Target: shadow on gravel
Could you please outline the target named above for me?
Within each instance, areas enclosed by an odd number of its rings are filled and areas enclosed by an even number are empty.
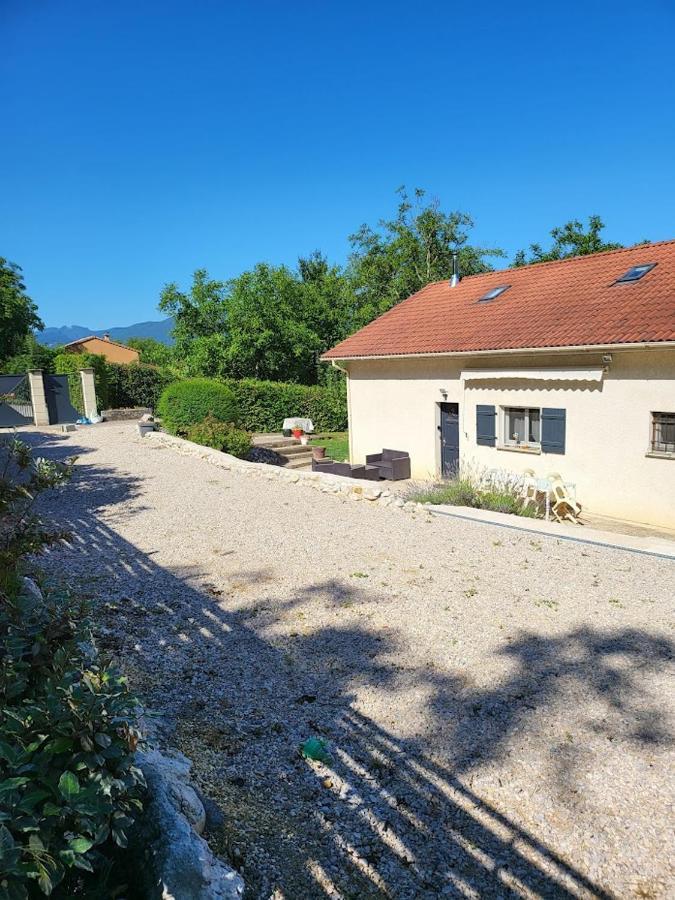
[[[660,670],[673,655],[673,644],[641,631],[582,628],[554,638],[520,632],[504,649],[512,663],[511,675],[487,691],[474,688],[464,678],[426,669],[404,670],[398,665],[396,632],[375,632],[366,625],[308,631],[312,622],[299,619],[298,632],[288,630],[289,613],[320,603],[358,604],[363,598],[357,587],[335,582],[318,583],[283,603],[251,602],[261,585],[268,593],[273,580],[267,567],[236,574],[236,586],[199,583],[201,572],[171,572],[119,536],[100,516],[137,497],[137,482],[82,463],[71,486],[48,502],[48,509],[76,533],[73,547],[50,555],[49,566],[56,575],[70,574],[81,588],[107,595],[98,608],[102,643],[118,655],[150,706],[162,713],[162,736],[192,757],[199,783],[224,811],[224,822],[210,833],[211,843],[241,868],[253,898],[333,898],[540,897],[544,898],[611,897],[610,889],[593,884],[539,835],[529,832],[471,790],[469,773],[482,762],[503,758],[512,736],[552,705],[561,691],[575,685],[621,715],[623,739],[643,745],[661,745],[673,740],[660,710],[652,706],[641,685],[646,674]],[[433,722],[430,735],[403,740],[359,711],[355,692],[370,689],[390,692],[389,722],[397,720],[397,688],[401,683],[425,686],[428,702],[420,716]],[[326,738],[334,752],[330,773],[299,758],[298,746],[310,734]],[[356,657],[362,661],[357,670],[345,663]],[[572,776],[561,760],[561,779]]]

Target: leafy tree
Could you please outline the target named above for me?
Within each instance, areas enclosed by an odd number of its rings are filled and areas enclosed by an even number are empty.
[[[61,348],[50,347],[40,344],[32,333],[24,337],[17,351],[13,354],[0,362],[0,372],[8,374],[18,374],[26,372],[32,369],[41,369],[49,373],[54,372],[54,358],[61,352]]]
[[[300,258],[298,262],[298,274],[302,284],[306,320],[312,330],[317,336],[319,348],[316,352],[317,356],[351,334],[359,327],[359,300],[352,281],[339,266],[331,265],[318,250],[308,257]],[[343,376],[334,368],[318,364],[317,379],[323,383],[342,380]]]
[[[525,250],[519,251],[516,255],[513,265],[518,267],[534,263],[551,261],[586,255],[609,250],[621,249],[622,245],[618,243],[603,241],[601,233],[605,226],[600,217],[595,215],[588,218],[588,230],[584,230],[584,224],[578,220],[569,221],[562,227],[555,228],[550,232],[554,242],[548,250],[544,250],[539,244],[531,244],[529,250],[530,254],[529,259]]]
[[[178,359],[189,356],[191,342],[196,338],[227,332],[226,302],[227,286],[224,282],[209,279],[206,269],[197,269],[194,274],[193,283],[189,293],[181,292],[175,282],[167,284],[161,292],[158,309],[174,317],[175,325],[172,333],[175,340],[175,352]]]
[[[25,338],[35,329],[42,330],[44,325],[37,313],[37,306],[26,293],[21,267],[0,256],[0,359],[4,359],[20,351]]]
[[[318,355],[348,334],[355,326],[355,297],[351,284],[339,267],[331,265],[320,253],[316,252],[308,257],[300,259],[296,270],[261,263],[224,285],[210,280],[203,269],[196,273],[190,293],[182,292],[173,284],[162,294],[163,308],[176,315],[176,346],[174,350],[175,369],[189,377],[248,377],[315,384],[325,367],[317,364]]]
[[[350,239],[353,250],[350,260],[349,272],[358,301],[354,327],[364,325],[402,300],[431,282],[448,278],[452,275],[453,251],[457,252],[461,274],[474,274],[490,270],[489,258],[505,256],[502,250],[476,247],[468,243],[468,231],[474,224],[469,215],[457,211],[446,213],[441,210],[438,201],[425,202],[425,190],[416,188],[412,199],[403,186],[398,192],[400,199],[395,219],[380,221],[376,229],[364,224]]]
[[[153,338],[131,338],[126,341],[126,345],[139,351],[140,355],[140,362],[160,366],[169,366],[173,360],[173,352],[171,347]]]
[[[220,333],[198,336],[190,343],[187,355],[177,361],[176,368],[181,375],[189,377],[226,377],[229,372],[229,335]]]
[[[314,326],[322,314],[313,304],[319,292],[316,288],[310,289],[297,275],[285,266],[275,267],[262,263],[232,281],[227,304],[227,314],[229,334],[228,369],[231,376],[309,383],[316,380],[316,354],[323,349],[324,345]]]

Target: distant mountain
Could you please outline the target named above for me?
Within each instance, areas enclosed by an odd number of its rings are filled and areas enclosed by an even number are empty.
[[[93,334],[100,336],[108,332],[111,339],[123,343],[131,338],[153,338],[167,345],[172,345],[171,332],[174,326],[174,318],[168,318],[160,321],[147,321],[124,327],[113,327],[101,329],[91,329],[84,326],[75,325],[56,327],[49,327],[36,334],[37,340],[44,345],[53,346],[68,343]]]

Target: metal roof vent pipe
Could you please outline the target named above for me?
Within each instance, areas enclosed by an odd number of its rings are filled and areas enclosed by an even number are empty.
[[[457,251],[453,251],[452,257],[453,263],[453,268],[452,275],[450,281],[450,288],[455,287],[459,284],[460,280],[458,257]]]

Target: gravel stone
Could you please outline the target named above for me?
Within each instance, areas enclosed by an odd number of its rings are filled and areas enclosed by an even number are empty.
[[[411,514],[393,494],[375,503],[347,503],[345,493],[324,493],[304,481],[288,484],[282,471],[269,479],[250,463],[235,468],[212,454],[196,457],[135,434],[130,424],[110,423],[63,434],[32,434],[43,456],[80,455],[72,484],[40,502],[43,511],[67,522],[74,535],[71,546],[52,550],[40,560],[46,577],[62,579],[93,598],[105,648],[115,654],[149,707],[160,713],[160,737],[192,759],[195,784],[223,810],[223,826],[208,837],[214,851],[240,867],[250,897],[324,898],[525,897],[664,897],[673,896],[673,768],[672,615],[675,562],[462,520],[431,517],[416,504]],[[328,740],[330,764],[300,759],[299,746],[312,734]]]

